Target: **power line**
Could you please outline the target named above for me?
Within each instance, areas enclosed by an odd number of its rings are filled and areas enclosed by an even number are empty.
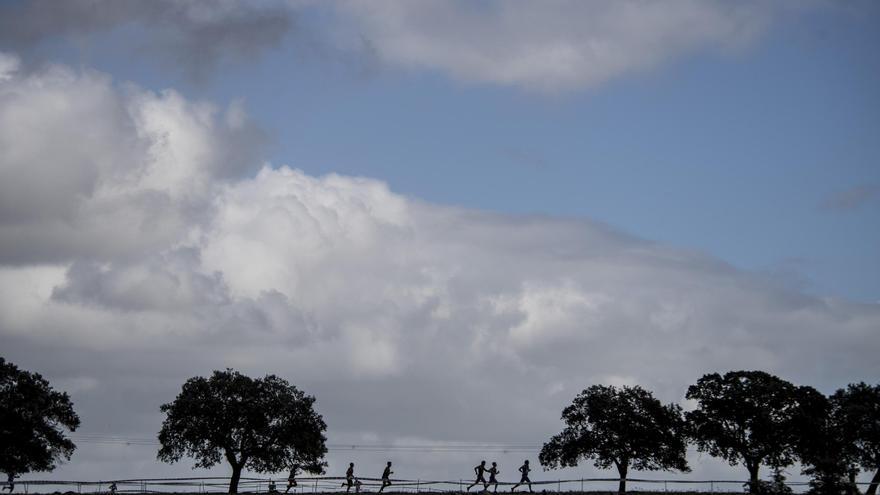
[[[517,443],[458,443],[424,444],[352,444],[332,443],[327,445],[328,451],[394,452],[466,453],[471,452],[533,452],[541,449],[541,445]],[[127,437],[93,434],[77,434],[69,436],[73,441],[90,444],[113,445],[157,446],[161,444],[156,439]]]

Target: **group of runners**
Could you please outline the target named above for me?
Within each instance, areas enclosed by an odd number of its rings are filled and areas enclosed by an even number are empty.
[[[486,462],[484,459],[480,464],[474,467],[475,479],[474,483],[467,487],[467,492],[476,485],[483,484],[483,492],[487,492],[490,485],[494,485],[493,492],[497,493],[498,483],[497,477],[500,473],[497,463],[493,461],[490,468],[486,468]],[[346,472],[344,481],[341,486],[346,488],[346,493],[349,493],[353,487],[356,493],[360,493],[362,482],[355,477],[354,470],[355,464],[351,462]],[[529,464],[529,460],[525,460],[523,465],[517,469],[521,474],[521,478],[519,482],[512,486],[511,492],[514,492],[520,485],[527,485],[532,493],[531,483],[529,476],[531,469]],[[381,486],[378,491],[380,494],[384,489],[392,484],[390,477],[394,472],[392,470],[392,462],[388,461],[381,477]],[[295,479],[296,473],[296,468],[291,470],[288,480],[288,486],[284,493],[286,493],[293,487],[298,486]],[[489,480],[484,479],[487,472],[489,475]],[[273,491],[271,485],[269,491]]]
[[[489,485],[494,485],[493,491],[497,493],[498,483],[497,477],[500,472],[496,462],[492,462],[491,468],[487,468],[485,459],[480,464],[474,467],[475,479],[474,483],[467,487],[467,491],[479,484],[483,484],[483,491],[487,493]],[[360,493],[362,482],[354,476],[354,470],[355,464],[351,462],[346,472],[344,481],[341,486],[346,488],[346,494],[354,487],[356,493]],[[521,480],[511,488],[511,492],[521,485],[528,485],[530,493],[532,491],[531,482],[528,475],[531,470],[528,460],[525,460],[523,465],[518,469],[521,474]],[[390,477],[393,473],[392,468],[392,462],[388,461],[382,473],[379,493],[392,484]],[[291,488],[297,487],[296,475],[299,470],[298,466],[293,466],[288,477],[288,482],[285,493],[289,492]],[[16,475],[8,474],[7,484],[2,490],[9,490],[10,495],[14,488]],[[116,482],[110,484],[109,495],[116,495],[117,489]],[[269,488],[269,493],[277,493],[275,482],[270,479]],[[489,473],[489,481],[485,479],[485,473]]]
[[[346,488],[347,494],[353,486],[358,494],[362,485],[361,481],[354,476],[354,463],[351,462],[346,472],[345,479],[341,486]],[[383,492],[386,487],[392,485],[390,477],[393,473],[392,469],[392,462],[388,461],[386,466],[382,474],[381,480],[382,484],[378,492]],[[296,476],[298,471],[298,466],[294,466],[291,470],[288,479],[287,487],[284,493],[288,493],[290,489],[297,486]],[[270,493],[276,493],[274,481],[270,481],[269,488]]]
[[[493,493],[497,493],[498,483],[497,476],[500,472],[496,462],[492,462],[491,468],[486,468],[486,462],[484,459],[480,464],[474,467],[475,477],[474,483],[468,486],[467,491],[481,483],[483,486],[483,492],[488,491],[488,486],[494,485]],[[520,482],[512,486],[511,492],[514,492],[516,488],[524,484],[528,485],[530,493],[532,491],[531,482],[528,476],[531,469],[529,465],[529,460],[525,460],[523,465],[517,470],[521,473],[521,478]],[[485,475],[487,472],[489,475],[489,480],[486,482]]]

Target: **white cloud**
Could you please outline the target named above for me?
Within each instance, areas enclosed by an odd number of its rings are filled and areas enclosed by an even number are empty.
[[[0,81],[0,263],[64,262],[80,258],[102,259],[128,254],[145,254],[185,241],[194,220],[209,209],[218,180],[240,176],[256,168],[256,152],[264,139],[260,131],[243,116],[238,104],[223,112],[212,104],[187,101],[171,90],[158,94],[131,87],[119,90],[106,76],[92,72],[76,72],[64,67],[54,66],[32,75],[16,73]]]
[[[694,52],[738,49],[752,42],[770,23],[773,7],[759,2],[722,2],[691,0],[664,3],[623,0],[580,1],[560,0],[545,2],[514,1],[458,2],[439,1],[403,2],[389,0],[369,2],[341,2],[338,9],[348,18],[349,38],[366,39],[379,58],[390,65],[438,71],[463,81],[517,86],[540,91],[561,91],[595,87],[617,77],[650,69],[665,62]]]
[[[4,81],[13,77],[14,73],[18,71],[20,66],[20,61],[18,57],[14,55],[3,52],[0,52],[0,81]]]
[[[558,413],[577,391],[593,383],[639,383],[666,401],[680,401],[687,386],[705,372],[756,367],[825,390],[878,376],[880,306],[817,298],[783,288],[706,256],[629,237],[590,221],[502,215],[430,204],[396,194],[379,180],[332,175],[316,177],[283,166],[245,175],[248,163],[229,164],[227,146],[243,133],[240,107],[226,113],[171,92],[159,94],[117,87],[101,75],[58,69],[0,82],[0,171],[4,178],[0,230],[0,338],[5,358],[69,385],[86,430],[151,437],[159,427],[158,405],[172,399],[186,378],[230,366],[251,374],[277,373],[315,395],[333,438],[425,439],[431,441],[541,442],[559,429]],[[168,473],[172,468],[107,461],[86,446],[82,465],[77,458],[56,476],[103,477],[111,467],[120,476]],[[468,469],[459,455],[434,468],[439,477]],[[400,469],[427,469],[422,460],[407,458]],[[348,454],[333,454],[334,467]]]
[[[617,78],[646,71],[692,54],[738,51],[754,42],[774,20],[814,2],[777,2],[702,0],[681,0],[671,3],[647,2],[640,0],[552,0],[537,2],[523,0],[453,1],[339,0],[334,2],[274,1],[251,3],[190,1],[121,2],[102,0],[71,0],[59,7],[56,2],[38,0],[0,6],[0,49],[24,50],[58,38],[75,38],[82,44],[101,41],[100,34],[125,28],[130,39],[122,48],[138,55],[153,54],[170,67],[201,79],[226,62],[247,62],[280,45],[289,33],[297,55],[310,54],[321,59],[337,59],[360,66],[377,61],[389,67],[433,71],[460,81],[518,87],[543,92],[560,92],[595,88]]]

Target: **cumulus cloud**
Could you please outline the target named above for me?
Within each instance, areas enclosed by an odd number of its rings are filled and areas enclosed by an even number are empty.
[[[390,65],[437,71],[463,81],[507,85],[552,92],[595,87],[620,76],[644,71],[681,56],[702,51],[727,51],[748,45],[767,27],[773,15],[768,5],[755,2],[726,2],[682,1],[666,4],[628,0],[529,2],[525,1],[455,2],[442,1],[400,2],[389,0],[376,2],[344,2],[339,4],[343,17],[348,16],[351,30],[366,39],[379,58]]]
[[[54,2],[50,0],[34,0],[26,2],[5,2],[0,5],[0,48],[23,50],[54,39],[70,40],[122,28],[141,28],[141,43],[139,49],[156,54],[160,59],[197,77],[206,75],[219,64],[225,61],[244,61],[278,45],[283,37],[290,29],[294,20],[293,10],[281,2],[248,2],[200,0],[180,2],[172,0],[159,0],[144,2],[133,0],[74,0],[63,2]]]
[[[261,130],[248,120],[239,103],[224,110],[212,104],[187,101],[174,91],[155,93],[133,87],[117,88],[105,75],[54,66],[40,72],[25,75],[14,70],[14,64],[6,64],[12,67],[0,81],[0,263],[63,262],[81,258],[103,259],[109,256],[152,252],[180,240],[195,219],[211,207],[212,189],[220,182],[247,174],[256,168],[257,155],[265,139]]]
[[[257,155],[235,155],[227,146],[250,135],[238,107],[224,112],[211,104],[188,101],[174,92],[155,93],[116,85],[102,75],[56,67],[41,74],[15,75],[0,84],[0,336],[4,357],[70,388],[86,432],[152,438],[162,421],[157,406],[172,399],[187,378],[230,366],[251,374],[278,373],[315,395],[336,442],[435,443],[469,440],[539,444],[560,428],[558,414],[577,392],[592,383],[642,384],[666,401],[681,401],[686,387],[705,372],[757,368],[830,391],[846,383],[878,376],[880,306],[807,296],[702,254],[655,244],[591,221],[504,215],[432,204],[395,194],[380,180],[334,175],[318,177],[281,165],[247,173]],[[111,447],[87,445],[56,477],[167,475],[174,469],[153,463],[150,449],[129,460]],[[472,459],[458,457],[394,459],[402,471],[457,478],[470,467]],[[331,455],[331,470],[363,456],[350,452]],[[518,453],[498,457],[509,465],[522,459]]]

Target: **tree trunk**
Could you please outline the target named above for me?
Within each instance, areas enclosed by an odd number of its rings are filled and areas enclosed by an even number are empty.
[[[243,464],[232,464],[232,476],[230,480],[229,487],[229,494],[237,494],[238,485],[241,475]]]
[[[619,480],[619,485],[618,492],[622,494],[626,492],[626,480],[628,468],[628,462],[624,463],[617,463],[617,467],[619,474],[620,479]]]
[[[759,477],[758,479],[759,472],[760,462],[751,462],[747,460],[746,462],[746,466],[749,472],[750,477],[749,480],[749,492],[752,494],[757,494],[759,491]]]
[[[867,490],[865,495],[875,495],[877,491],[878,485],[880,482],[880,468],[875,473]]]

